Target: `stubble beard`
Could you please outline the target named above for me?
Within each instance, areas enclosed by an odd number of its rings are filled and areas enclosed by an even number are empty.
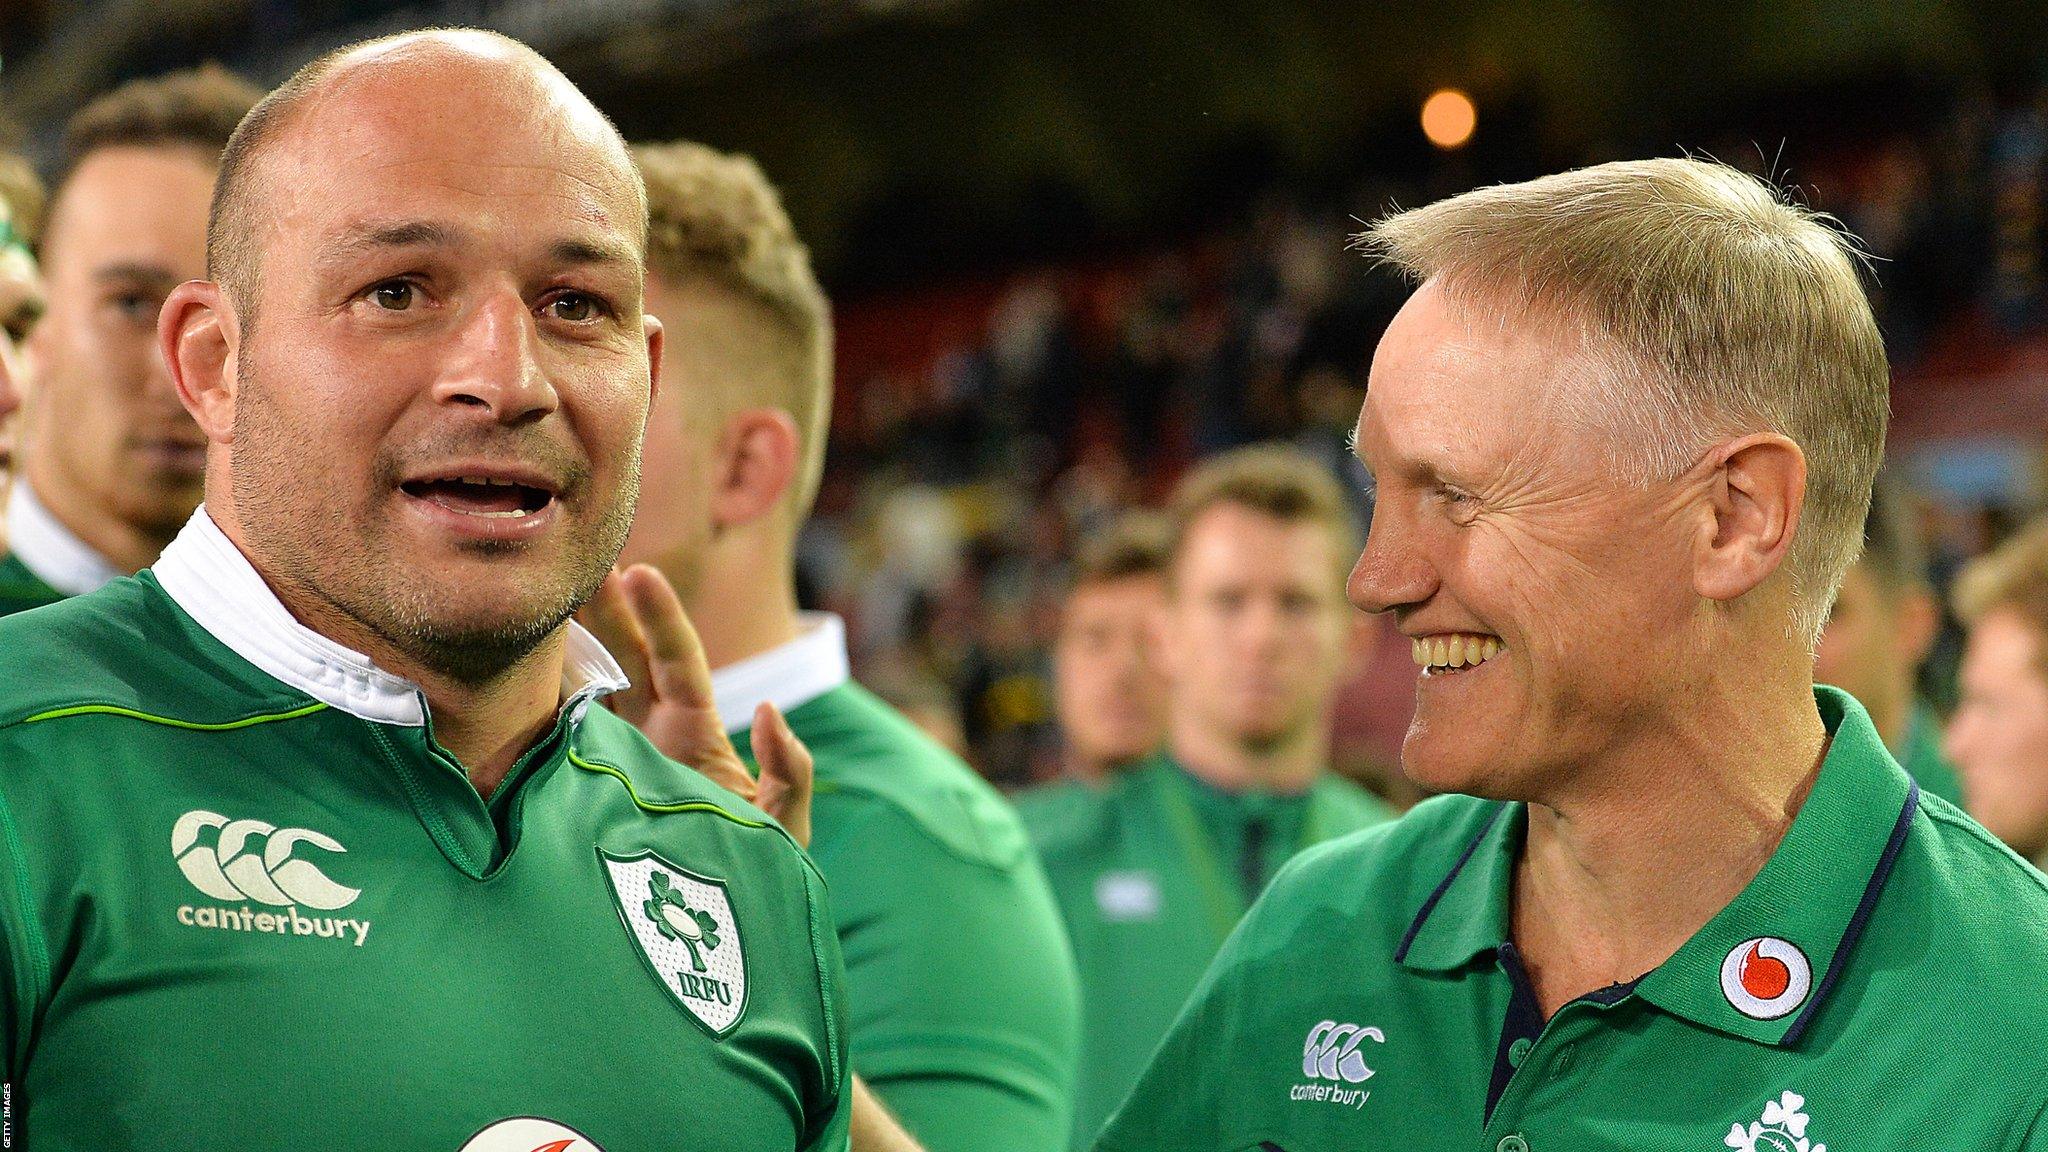
[[[317,477],[306,468],[307,446],[322,442],[313,429],[300,427],[276,408],[244,358],[234,422],[235,452],[231,474],[233,499],[247,545],[262,555],[267,575],[300,598],[340,615],[427,672],[464,685],[481,686],[500,679],[530,657],[596,594],[625,543],[639,494],[638,442],[632,444],[622,484],[593,528],[549,545],[570,552],[564,563],[528,582],[512,613],[494,620],[466,620],[447,610],[450,597],[461,594],[391,562],[376,511],[308,500],[304,493],[318,491]],[[558,498],[568,507],[585,498],[600,499],[587,468],[578,464]],[[373,496],[395,490],[401,462],[382,454],[373,468]],[[471,556],[513,556],[530,546],[479,542],[462,547]]]

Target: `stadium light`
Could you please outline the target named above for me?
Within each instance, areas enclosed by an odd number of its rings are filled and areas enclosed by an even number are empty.
[[[1458,149],[1470,141],[1476,127],[1476,108],[1470,96],[1458,89],[1446,88],[1432,93],[1422,105],[1420,121],[1425,135],[1434,146],[1447,151]]]

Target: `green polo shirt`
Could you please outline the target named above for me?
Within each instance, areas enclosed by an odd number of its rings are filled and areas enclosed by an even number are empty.
[[[1942,731],[1939,720],[1931,707],[1923,701],[1915,704],[1903,747],[1896,752],[1898,760],[1924,791],[1957,805],[1962,804],[1959,780],[1953,767],[1941,752]]]
[[[0,617],[57,602],[65,598],[62,594],[37,577],[12,552],[0,554]]]
[[[1801,1152],[1930,1149],[2048,1149],[2048,1016],[2039,1005],[2048,980],[2048,882],[1948,802],[1923,794],[1887,753],[1862,707],[1834,688],[1815,692],[1833,741],[1815,785],[1780,845],[1751,884],[1662,965],[1635,981],[1581,997],[1542,1022],[1509,934],[1512,878],[1525,827],[1525,807],[1451,795],[1423,803],[1398,823],[1310,851],[1287,868],[1236,933],[1098,1145],[1102,1152],[1430,1148],[1501,1152]]]
[[[1344,779],[1325,773],[1305,793],[1227,792],[1207,785],[1164,754],[1119,774],[1101,789],[1078,783],[1053,786],[1025,796],[1019,807],[1043,859],[1075,950],[1081,974],[1083,1010],[1081,1072],[1076,1091],[1074,1141],[1083,1148],[1134,1083],[1190,992],[1254,896],[1290,857],[1306,846],[1386,821],[1391,813],[1376,797]]]
[[[788,710],[787,722],[813,754],[816,772],[810,853],[830,885],[837,933],[845,958],[853,1068],[930,1152],[1048,1152],[1066,1139],[1078,1040],[1079,995],[1072,957],[1046,880],[1011,806],[981,777],[865,688],[848,680]],[[747,749],[749,736],[741,729],[734,744]]]

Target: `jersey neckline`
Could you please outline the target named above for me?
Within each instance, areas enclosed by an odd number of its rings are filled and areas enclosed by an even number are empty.
[[[379,668],[371,659],[299,623],[202,505],[150,570],[162,590],[203,629],[245,661],[284,684],[342,712],[370,722],[420,728],[428,721],[424,693],[413,682]],[[629,682],[617,662],[594,636],[571,620],[563,669],[562,698],[567,709],[581,708],[597,696],[624,689]]]

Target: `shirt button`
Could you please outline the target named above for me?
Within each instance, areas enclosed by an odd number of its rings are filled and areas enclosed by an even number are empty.
[[[1526,1037],[1515,1039],[1511,1044],[1508,1053],[1508,1059],[1511,1066],[1517,1068],[1521,1066],[1533,1048],[1533,1042]]]
[[[1497,1152],[1529,1152],[1529,1143],[1520,1133],[1504,1136],[1497,1145]]]

